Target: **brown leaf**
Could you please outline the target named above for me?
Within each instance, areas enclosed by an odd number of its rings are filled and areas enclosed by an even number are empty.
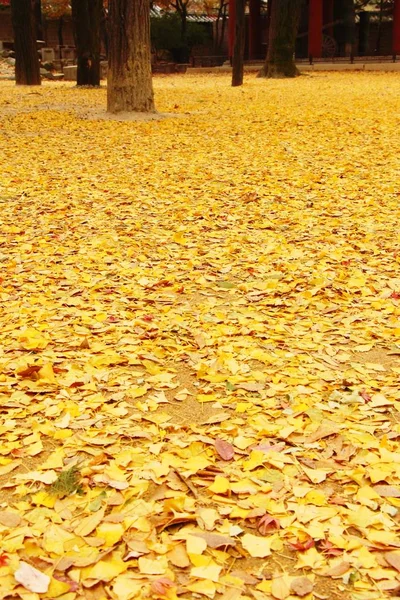
[[[258,392],[264,389],[265,388],[265,384],[261,383],[251,382],[243,382],[245,383],[240,383],[236,386],[237,388],[252,392]]]
[[[339,578],[347,572],[351,566],[351,564],[345,561],[344,561],[322,573],[325,576],[331,577],[332,579]]]
[[[393,567],[399,572],[400,572],[400,553],[396,552],[388,552],[384,554],[384,557],[386,561],[389,565]]]
[[[281,526],[279,520],[275,518],[270,515],[266,514],[266,515],[262,516],[259,521],[257,525],[258,532],[262,535],[266,535],[272,531],[278,530]]]
[[[233,447],[230,443],[225,441],[218,438],[215,441],[215,447],[217,452],[222,459],[226,461],[229,461],[233,459],[235,452],[234,448]]]
[[[399,498],[400,496],[400,488],[389,485],[381,484],[383,485],[378,485],[373,487],[373,490],[378,493],[381,497],[388,497]]]
[[[169,590],[174,587],[174,583],[168,578],[167,577],[163,577],[161,578],[156,580],[152,582],[151,587],[151,591],[158,596],[167,596]]]
[[[6,527],[14,528],[21,524],[21,517],[17,514],[10,511],[0,511],[0,524]]]
[[[302,597],[307,595],[312,592],[313,588],[313,584],[311,580],[306,577],[300,577],[295,579],[291,583],[290,590],[296,595]]]
[[[173,548],[168,554],[168,558],[171,563],[175,566],[181,568],[185,568],[190,565],[190,561],[185,548],[184,544],[179,544]]]
[[[231,537],[218,534],[216,534],[205,532],[207,533],[195,533],[196,536],[205,539],[208,547],[215,548],[225,547],[230,546],[235,546],[236,544],[235,540]]]

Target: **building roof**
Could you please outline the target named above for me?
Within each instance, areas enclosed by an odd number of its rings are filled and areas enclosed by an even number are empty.
[[[192,13],[187,15],[187,21],[191,22],[206,23],[211,23],[217,20],[217,16],[211,16],[203,14],[196,14]],[[150,11],[151,17],[158,18],[167,13],[158,6],[154,4]]]

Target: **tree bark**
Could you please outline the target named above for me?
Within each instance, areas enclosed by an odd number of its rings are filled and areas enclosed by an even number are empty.
[[[15,72],[17,85],[40,85],[41,83],[39,60],[36,41],[36,28],[32,0],[11,0],[12,22],[14,34],[14,46],[16,58]]]
[[[234,44],[232,62],[232,86],[234,87],[243,85],[244,63],[245,30],[245,0],[235,0],[235,12],[236,16]]]
[[[42,13],[41,0],[33,0],[34,6],[34,11],[36,27],[36,32],[37,40],[44,40],[43,22],[42,17]]]
[[[258,76],[263,77],[276,78],[295,77],[299,74],[294,61],[295,46],[301,11],[302,0],[272,0],[271,13],[271,19],[269,31],[269,36],[268,51],[265,64]]]
[[[117,113],[122,111],[135,112],[155,112],[151,70],[150,14],[149,4],[148,0],[110,0],[109,7],[109,61],[107,99],[107,108],[110,113]]]
[[[344,0],[342,4],[343,31],[344,35],[345,46],[344,48],[345,56],[352,56],[354,48],[355,32],[355,5],[354,0]]]
[[[60,53],[59,57],[61,60],[61,48],[64,44],[63,37],[63,32],[64,18],[62,14],[59,19],[58,28],[57,32],[58,36],[59,51]]]
[[[100,29],[103,3],[102,0],[72,0],[71,4],[72,8],[72,17],[73,21],[75,42],[77,51],[77,86],[100,86],[100,62],[101,36]]]

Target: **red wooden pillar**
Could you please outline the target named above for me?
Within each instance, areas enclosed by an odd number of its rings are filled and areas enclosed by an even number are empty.
[[[309,5],[309,20],[308,43],[308,54],[314,58],[320,58],[322,55],[322,39],[323,35],[322,31],[323,27],[323,0],[310,0]]]
[[[400,55],[400,0],[395,0],[394,4],[393,19],[393,55]]]
[[[249,59],[255,59],[260,58],[261,50],[261,0],[249,0]]]
[[[236,19],[236,11],[235,0],[229,0],[229,18],[228,22],[229,42],[229,58],[232,58],[235,39]]]
[[[334,0],[327,0],[323,3],[324,25],[324,31],[329,37],[334,37]]]

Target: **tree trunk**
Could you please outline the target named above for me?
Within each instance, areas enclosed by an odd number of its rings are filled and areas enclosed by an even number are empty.
[[[109,112],[115,113],[123,111],[134,112],[155,112],[151,70],[150,14],[148,0],[110,0],[109,7],[109,61],[107,99],[107,108]]]
[[[379,14],[378,31],[376,43],[375,53],[376,55],[380,55],[381,49],[381,37],[382,31],[383,11],[384,6],[383,4],[383,0],[381,0],[380,3]]]
[[[102,0],[71,0],[75,42],[77,51],[77,86],[100,86],[100,51],[101,47],[100,28],[102,9],[103,4]]]
[[[101,36],[103,41],[106,57],[108,58],[109,37],[108,34],[108,15],[106,10],[103,5],[101,23]]]
[[[232,86],[234,87],[243,85],[244,61],[245,31],[245,0],[235,0],[236,5],[235,8],[236,17],[235,32],[234,44],[232,62]]]
[[[351,56],[354,50],[355,30],[355,5],[354,0],[344,0],[342,4],[343,31],[344,35],[345,46],[344,48],[345,56]]]
[[[219,52],[221,52],[223,48],[224,44],[225,34],[227,19],[227,11],[228,5],[229,4],[225,3],[223,8],[222,19],[220,35],[219,42]]]
[[[296,38],[300,19],[302,0],[272,0],[271,13],[271,19],[269,33],[268,51],[265,65],[259,74],[259,77],[279,78],[286,77],[296,77],[299,73],[295,65],[294,58]]]
[[[39,40],[44,40],[43,24],[42,15],[41,0],[33,0],[36,29],[36,39]]]
[[[61,60],[61,48],[64,44],[63,37],[63,30],[64,18],[62,14],[59,19],[57,34],[58,34],[59,53],[59,57]]]
[[[39,60],[36,41],[36,31],[32,0],[11,0],[12,21],[14,34],[14,46],[16,58],[15,72],[16,78],[17,85],[40,85],[41,83]]]

